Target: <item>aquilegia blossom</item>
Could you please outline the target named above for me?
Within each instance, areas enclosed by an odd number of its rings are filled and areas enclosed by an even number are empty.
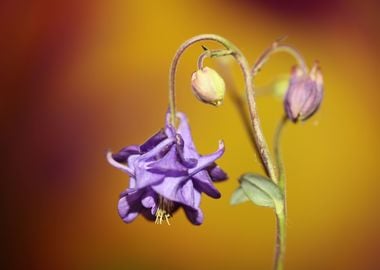
[[[119,214],[126,223],[131,222],[140,214],[161,224],[164,219],[169,225],[168,219],[179,207],[183,207],[187,217],[193,224],[200,225],[203,221],[203,214],[200,208],[201,192],[218,199],[221,195],[213,185],[213,181],[219,181],[227,179],[227,175],[216,165],[215,160],[221,157],[224,152],[224,145],[222,141],[219,142],[219,148],[215,153],[203,156],[198,153],[194,145],[186,117],[183,113],[177,113],[180,123],[177,130],[170,124],[168,112],[165,128],[159,131],[140,146],[134,145],[123,148],[116,154],[108,153],[107,158],[111,165],[125,172],[130,176],[129,187],[120,196],[118,207]]]

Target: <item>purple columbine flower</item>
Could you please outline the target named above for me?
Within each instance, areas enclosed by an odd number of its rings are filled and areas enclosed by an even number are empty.
[[[121,194],[118,206],[119,214],[125,223],[131,222],[140,214],[160,224],[165,220],[170,226],[168,218],[179,208],[183,207],[187,217],[193,224],[198,225],[203,222],[203,214],[200,208],[201,192],[218,199],[221,195],[212,182],[227,180],[227,175],[216,165],[215,160],[221,157],[224,152],[224,145],[222,141],[219,142],[219,148],[215,153],[208,155],[200,155],[197,151],[193,142],[189,126],[186,117],[183,113],[177,113],[180,123],[177,131],[169,122],[170,114],[168,113],[166,119],[166,126],[141,145],[134,145],[123,148],[116,154],[108,153],[107,158],[110,164],[130,175],[129,188]]]
[[[295,122],[299,120],[305,120],[312,116],[316,112],[320,105],[323,97],[323,79],[322,74],[319,68],[318,63],[315,63],[312,68],[309,74],[305,74],[299,67],[293,67],[288,89],[286,93],[284,102],[285,110],[287,114],[288,118]]]

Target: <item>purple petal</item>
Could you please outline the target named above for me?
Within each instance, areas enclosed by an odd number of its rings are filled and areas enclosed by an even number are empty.
[[[154,216],[157,210],[157,202],[158,196],[153,190],[149,190],[144,194],[142,199],[141,202],[144,207],[148,209],[150,209],[150,213]]]
[[[171,201],[194,208],[198,208],[200,203],[200,192],[195,189],[193,185],[192,181],[185,177],[166,177],[163,181],[156,185],[152,186],[152,189],[162,196]]]
[[[127,201],[126,197],[121,197],[118,204],[118,212],[120,216],[124,222],[129,223],[133,221],[138,215],[138,212],[130,212],[130,207]]]
[[[145,208],[149,208],[149,209],[155,206],[155,204],[156,204],[154,199],[153,196],[149,196],[145,197],[141,200],[142,204]]]
[[[171,145],[175,142],[173,138],[167,138],[150,151],[142,155],[135,160],[133,166],[135,170],[136,188],[140,189],[147,186],[157,183],[164,179],[165,175],[160,173],[156,173],[148,171],[150,162],[158,157],[164,152],[169,150]]]
[[[184,206],[184,209],[187,217],[190,221],[192,223],[195,225],[200,225],[203,221],[204,217],[202,212],[200,208],[199,208],[201,197],[200,193],[195,190],[194,193],[194,207]]]
[[[177,160],[178,158],[175,146],[172,146],[165,156],[158,160],[154,162],[152,162],[147,165],[147,169],[151,172],[158,173],[167,176],[177,176],[186,175],[187,173],[187,168],[184,166]]]
[[[287,92],[286,93],[284,101],[286,113],[293,121],[297,121],[303,103],[305,98],[304,95],[305,93],[304,88],[305,82],[307,79],[307,74],[304,74],[298,66],[293,67],[291,72],[291,76]]]
[[[295,84],[292,89],[291,87],[289,90],[287,99],[292,102],[290,102],[289,105],[289,109],[291,113],[292,119],[298,119],[299,116],[301,112],[302,107],[311,92],[306,90],[305,92],[306,85],[305,84],[305,80],[302,81],[297,84]]]
[[[196,209],[195,209],[188,207],[184,206],[185,213],[190,222],[195,225],[199,225],[203,223],[204,218],[203,213],[200,208]]]
[[[106,157],[107,157],[108,162],[113,166],[125,172],[130,176],[133,177],[134,175],[134,173],[132,169],[125,165],[120,163],[113,159],[113,154],[110,152],[108,152]]]
[[[135,169],[136,186],[137,190],[157,183],[161,181],[165,178],[165,174],[160,174],[148,171],[145,167],[144,169],[145,164],[141,162],[141,165],[137,165]]]
[[[182,201],[186,203],[185,204],[190,206],[193,207],[197,207],[194,205],[195,201],[194,195],[195,191],[193,184],[191,180],[188,180],[182,187],[180,191],[181,191]]]
[[[319,67],[319,65],[316,61],[313,66],[310,72],[309,76],[308,81],[307,80],[310,90],[308,90],[312,93],[310,95],[306,101],[301,110],[302,112],[302,120],[305,120],[312,116],[318,109],[322,101],[323,95],[323,77]]]
[[[185,203],[183,200],[182,195],[178,193],[183,183],[188,178],[184,177],[166,177],[164,180],[159,183],[152,186],[152,189],[160,195],[168,199],[168,200],[181,203]]]
[[[171,201],[179,203],[195,209],[199,207],[200,201],[200,192],[195,188],[194,188],[192,180],[185,177],[166,177],[163,181],[156,185],[152,186],[152,189],[162,196]]]
[[[163,129],[162,129],[150,138],[143,144],[140,147],[141,151],[145,153],[146,152],[150,151],[152,149],[165,139],[167,138],[167,137]]]
[[[176,136],[176,145],[178,157],[180,158],[181,163],[187,167],[188,168],[192,168],[196,166],[198,161],[197,160],[196,158],[185,158],[184,153],[184,141],[179,133]]]
[[[214,163],[209,167],[206,169],[211,177],[212,181],[214,181],[214,182],[226,180],[228,177],[228,175],[215,163]]]
[[[126,163],[130,155],[133,155],[140,154],[140,147],[137,145],[133,145],[125,147],[115,154],[112,154],[112,158],[116,161],[120,163]]]
[[[141,192],[137,191],[126,190],[128,191],[126,193],[125,191],[119,200],[118,205],[118,211],[120,216],[123,220],[124,222],[129,223],[133,221],[138,215],[141,209],[141,205],[139,199],[141,195]]]
[[[186,159],[193,158],[197,159],[200,156],[197,151],[192,138],[191,133],[190,127],[186,118],[185,114],[177,112],[177,117],[180,118],[180,123],[176,133],[180,134],[184,142],[184,156]]]
[[[318,93],[317,86],[315,82],[309,81],[305,84],[305,90],[307,89],[308,94],[305,97],[304,103],[300,110],[300,111],[304,117],[303,116],[303,120],[305,120],[313,115],[316,111],[318,107],[319,103],[317,100],[318,98]]]
[[[175,128],[171,125],[167,125],[165,128],[165,133],[168,138],[174,138],[176,134],[176,132]]]
[[[129,189],[136,189],[136,179],[135,178],[131,176],[129,179]]]
[[[129,155],[127,162],[127,166],[131,168],[133,171],[134,169],[134,165],[136,160],[138,160],[138,158],[142,155],[131,155],[130,157]]]
[[[203,192],[204,192],[211,197],[216,198],[220,198],[221,196],[220,192],[216,189],[212,183],[212,181],[207,171],[206,170],[202,170],[192,176],[194,183],[197,189]]]
[[[150,161],[155,160],[158,158],[163,156],[168,150],[169,152],[170,147],[175,141],[175,139],[173,138],[167,138],[161,142],[148,152],[141,155],[142,156],[138,159],[141,161],[147,162]]]
[[[191,176],[204,169],[208,167],[212,164],[219,158],[223,155],[224,151],[225,150],[223,141],[219,141],[219,147],[217,151],[212,154],[208,155],[202,156],[198,159],[198,163],[196,167],[194,169],[190,169],[189,171],[190,175]]]

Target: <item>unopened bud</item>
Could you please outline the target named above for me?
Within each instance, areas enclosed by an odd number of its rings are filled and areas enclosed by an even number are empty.
[[[204,68],[200,69],[193,73],[191,78],[192,84],[192,88],[193,92],[197,98],[201,101],[215,106],[219,106],[222,102],[224,97],[225,91],[225,83],[222,77],[214,70],[205,66]]]
[[[305,120],[312,116],[318,109],[322,100],[323,96],[323,79],[322,74],[317,63],[315,63],[312,68],[309,74],[305,74],[300,68],[296,67],[293,68],[288,89],[285,96],[284,104],[286,113],[289,119],[290,119],[294,122],[301,121]]]

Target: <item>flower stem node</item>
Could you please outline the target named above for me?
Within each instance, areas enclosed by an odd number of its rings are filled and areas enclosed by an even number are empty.
[[[305,74],[299,67],[294,67],[292,70],[289,86],[285,96],[284,104],[286,113],[289,119],[295,123],[300,120],[302,121],[306,120],[314,114],[318,109],[321,103],[323,96],[323,78],[317,61],[313,66],[309,74]]]
[[[225,92],[225,83],[222,77],[214,70],[208,67],[204,67],[198,70],[192,74],[191,83],[193,92],[198,99],[203,102],[209,104],[216,106],[221,105],[224,98]]]

